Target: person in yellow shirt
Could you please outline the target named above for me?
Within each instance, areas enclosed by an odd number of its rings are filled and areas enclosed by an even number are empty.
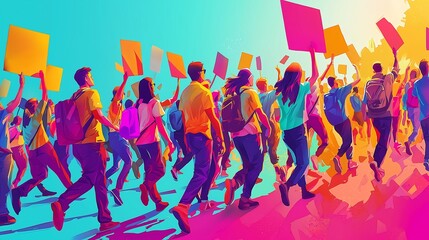
[[[42,117],[47,105],[48,97],[43,71],[39,71],[39,77],[41,78],[42,94],[42,100],[39,102],[34,98],[28,100],[25,105],[25,110],[23,116],[23,133],[24,139],[27,149],[32,178],[12,190],[12,205],[15,212],[19,214],[21,210],[21,204],[20,197],[27,196],[30,191],[48,177],[48,167],[58,176],[63,185],[67,188],[71,186],[72,184],[68,175],[60,162],[52,144],[50,142],[43,124],[43,119]]]

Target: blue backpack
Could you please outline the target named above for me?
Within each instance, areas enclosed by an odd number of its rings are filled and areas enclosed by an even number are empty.
[[[168,116],[169,121],[171,126],[174,131],[179,131],[183,129],[182,113],[179,109],[179,105],[180,101],[179,99],[175,104],[176,104],[176,108],[171,111]]]
[[[328,93],[324,95],[324,111],[327,118],[327,119],[331,125],[335,125],[339,124],[343,122],[342,109],[341,105],[337,97],[337,95],[335,91]]]

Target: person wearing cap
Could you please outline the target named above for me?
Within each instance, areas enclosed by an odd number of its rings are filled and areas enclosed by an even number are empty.
[[[209,90],[201,84],[205,79],[205,70],[202,62],[193,62],[189,64],[187,71],[192,81],[184,90],[180,98],[179,110],[182,111],[182,115],[186,142],[186,146],[195,156],[194,174],[177,206],[173,207],[172,212],[174,216],[178,221],[179,226],[183,232],[190,233],[190,227],[188,218],[188,214],[190,205],[208,178],[210,166],[212,158],[212,149],[213,139],[211,133],[212,124],[218,137],[217,141],[220,145],[220,153],[224,152],[225,147],[220,123],[214,112],[214,104],[212,96]]]

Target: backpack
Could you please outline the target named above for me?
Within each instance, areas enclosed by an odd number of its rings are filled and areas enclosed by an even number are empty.
[[[222,104],[221,115],[222,120],[221,122],[223,130],[227,131],[231,133],[241,131],[252,118],[254,113],[253,113],[246,122],[244,119],[241,110],[241,94],[246,90],[244,90],[237,94],[231,95],[226,97]]]
[[[365,88],[365,94],[367,98],[367,103],[368,113],[373,114],[377,114],[382,113],[387,111],[390,105],[390,103],[392,99],[392,95],[388,96],[385,90],[384,84],[384,80],[382,79],[375,79],[368,81]]]
[[[183,127],[182,117],[182,113],[179,109],[179,106],[180,100],[176,102],[176,109],[170,112],[168,116],[169,122],[171,126],[174,131],[179,131],[184,128]]]
[[[76,100],[84,93],[83,89],[73,94],[73,96],[69,99],[59,102],[55,105],[56,123],[57,140],[59,145],[67,145],[74,144],[80,142],[85,138],[86,132],[88,128],[94,117],[92,115],[89,120],[82,126],[80,122],[79,112],[76,105]]]
[[[119,132],[122,137],[128,140],[133,139],[139,137],[140,133],[140,125],[137,107],[133,106],[126,109],[122,112],[122,116],[119,129]]]
[[[344,120],[342,114],[342,109],[336,93],[335,90],[324,95],[324,111],[327,118],[330,124],[334,126],[343,122]]]

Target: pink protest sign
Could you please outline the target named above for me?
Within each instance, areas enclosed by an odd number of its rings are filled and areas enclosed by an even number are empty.
[[[260,71],[262,70],[262,66],[261,57],[259,56],[255,58],[257,59],[256,60],[257,70]]]
[[[280,61],[280,63],[284,65],[287,61],[289,58],[288,54],[287,56],[286,54]]]
[[[218,76],[223,79],[227,78],[226,77],[228,65],[228,58],[227,58],[219,52],[218,51],[216,58],[216,60],[213,72],[216,76]]]
[[[326,53],[326,50],[324,32],[320,10],[282,0],[281,1],[281,6],[288,45],[290,50],[305,51],[309,51],[312,45],[316,52]]]
[[[384,18],[377,22],[378,29],[379,28],[387,42],[390,46],[391,48],[395,48],[397,51],[404,43],[401,37],[397,31],[391,23]]]

